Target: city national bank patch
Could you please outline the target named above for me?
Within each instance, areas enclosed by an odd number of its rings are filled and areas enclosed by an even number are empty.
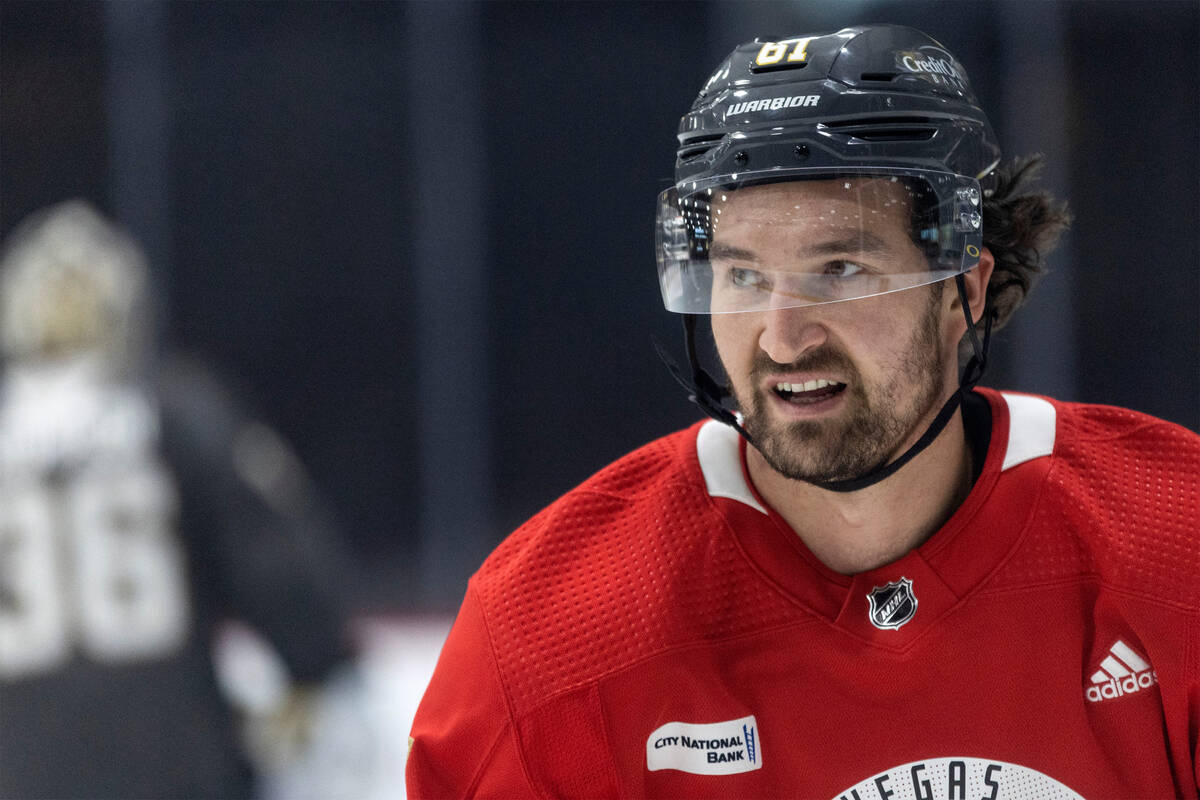
[[[762,747],[755,719],[752,715],[738,719],[720,722],[699,724],[680,722],[671,722],[661,726],[651,733],[646,743],[647,769],[651,771],[670,769],[701,775],[730,775],[760,769],[762,765]]]

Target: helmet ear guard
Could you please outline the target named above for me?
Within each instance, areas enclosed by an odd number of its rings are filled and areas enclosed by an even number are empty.
[[[973,353],[961,373],[959,385],[915,444],[895,459],[850,480],[813,483],[829,491],[852,492],[888,478],[936,439],[985,370],[994,314],[985,307],[982,339],[971,316],[963,274],[978,265],[982,249],[982,201],[994,189],[1000,148],[960,63],[941,45],[920,31],[892,25],[850,27],[839,32],[741,44],[715,71],[679,125],[675,186],[659,195],[655,251],[665,307],[682,315],[690,377],[655,343],[672,374],[707,415],[734,427],[753,445],[737,413],[726,405],[730,392],[704,368],[697,352],[697,315],[849,301],[955,277]],[[911,255],[874,265],[852,247],[837,250],[837,263],[853,263],[855,275],[828,275],[827,262],[772,264],[724,262],[711,252],[721,235],[720,198],[752,186],[820,180],[832,188],[843,182],[847,197],[872,182],[900,182],[925,189],[908,193],[909,235],[923,261]],[[760,240],[815,241],[828,252],[829,230],[857,230],[863,243],[882,212],[877,204],[861,201],[824,230],[797,204],[794,218],[762,234]],[[724,252],[747,252],[747,247],[726,245]]]
[[[685,343],[691,374],[685,374],[662,344],[655,339],[654,344],[658,355],[674,378],[688,393],[688,399],[699,406],[708,416],[734,428],[753,445],[753,438],[743,427],[737,413],[725,406],[723,401],[731,395],[728,389],[720,384],[701,364],[697,353],[695,328],[699,318],[696,314],[682,314]]]

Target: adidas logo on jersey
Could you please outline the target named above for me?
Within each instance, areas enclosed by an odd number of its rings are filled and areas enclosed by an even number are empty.
[[[1090,678],[1091,685],[1085,689],[1085,696],[1089,702],[1102,702],[1137,692],[1155,685],[1157,681],[1157,675],[1147,661],[1122,641],[1118,640],[1110,648],[1109,655],[1101,661],[1100,668]]]

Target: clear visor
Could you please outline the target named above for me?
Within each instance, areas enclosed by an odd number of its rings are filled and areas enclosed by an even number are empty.
[[[977,180],[947,173],[905,169],[796,170],[725,176],[664,191],[658,198],[656,245],[659,282],[667,310],[695,314],[748,312],[837,302],[875,296],[937,282],[972,269],[978,262],[982,238],[981,193]]]

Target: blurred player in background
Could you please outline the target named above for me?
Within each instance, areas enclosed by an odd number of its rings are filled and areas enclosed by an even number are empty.
[[[313,688],[349,657],[338,587],[345,578],[328,519],[292,450],[270,428],[243,412],[219,383],[194,360],[155,358],[146,265],[135,243],[84,202],[73,200],[32,215],[5,242],[0,280],[0,339],[5,357],[0,412],[0,798],[246,798],[256,791],[236,723],[219,690],[213,662],[214,637],[223,620],[241,619],[269,641],[286,667],[292,684],[252,703],[255,752],[287,751],[287,736],[304,734]]]
[[[1063,798],[1198,797],[1200,767],[1200,437],[1181,427],[1131,411],[975,387],[986,365],[990,334],[1018,309],[1068,217],[1058,202],[1026,187],[1037,161],[1001,158],[1000,147],[959,60],[922,32],[888,24],[742,44],[713,72],[679,126],[675,182],[658,197],[657,256],[663,303],[684,318],[690,370],[679,378],[712,419],[665,437],[621,459],[541,512],[501,544],[474,577],[413,726],[408,770],[410,797],[584,797]],[[1131,282],[1158,265],[1129,264]]]

